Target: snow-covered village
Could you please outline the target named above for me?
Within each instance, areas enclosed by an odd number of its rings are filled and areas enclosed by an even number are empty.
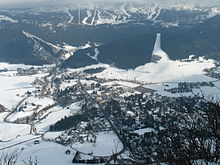
[[[137,163],[142,164],[159,162],[158,156],[166,144],[159,143],[159,139],[166,140],[167,132],[172,133],[173,129],[171,126],[189,127],[191,123],[196,121],[205,114],[206,109],[209,104],[207,101],[219,100],[220,80],[219,64],[213,60],[208,60],[204,58],[195,58],[191,56],[187,59],[175,61],[169,59],[168,55],[161,49],[161,34],[157,34],[154,49],[152,55],[153,61],[137,68],[126,70],[116,68],[106,64],[101,63],[76,69],[61,69],[55,65],[35,66],[0,63],[1,94],[0,117],[0,149],[1,155],[8,153],[20,154],[16,164],[22,164],[24,160],[31,158],[42,164],[53,164],[53,162],[60,164],[85,163],[106,163],[113,164],[123,162],[127,164],[133,164]]]
[[[0,165],[66,165],[89,164],[112,165],[220,165],[220,44],[220,3],[214,0],[199,2],[195,0],[151,0],[147,1],[135,0],[101,1],[97,0],[65,1],[56,0],[52,1],[46,0],[30,2],[26,0],[19,1],[10,0],[6,2],[0,1]]]

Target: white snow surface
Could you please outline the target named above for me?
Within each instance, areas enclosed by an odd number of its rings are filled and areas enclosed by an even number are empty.
[[[0,22],[5,21],[13,23],[17,23],[18,21],[17,20],[4,15],[0,15]]]
[[[153,128],[145,128],[137,130],[134,132],[140,135],[144,135],[142,134],[147,133],[155,131]]]
[[[54,102],[52,98],[44,97],[45,98],[40,98],[32,96],[28,98],[17,108],[23,107],[27,107],[26,108],[22,108],[22,111],[17,111],[13,113],[13,114],[8,117],[8,120],[13,122],[14,121],[15,121],[20,118],[25,118],[23,117],[31,116],[34,112],[38,112],[40,110],[45,107],[53,104]],[[35,105],[34,107],[32,104],[33,102]]]
[[[57,106],[55,107],[50,109],[45,116],[46,118],[42,120],[38,123],[36,124],[36,128],[38,132],[45,132],[49,130],[49,126],[54,124],[58,121],[65,117],[71,116],[79,112],[81,107],[81,102],[77,102],[72,104],[69,106],[69,109],[60,107],[61,106]]]
[[[205,74],[204,69],[207,68],[211,68],[215,66],[214,61],[215,60],[207,60],[203,58],[201,58],[196,60],[188,62],[184,61],[161,60],[157,63],[148,63],[142,66],[140,66],[134,69],[131,69],[127,70],[115,68],[108,65],[104,65],[107,69],[100,73],[95,74],[97,77],[110,79],[135,80],[139,81],[145,84],[155,83],[172,82],[186,82],[209,81],[216,80],[211,78],[204,75]],[[98,65],[96,66],[100,66],[102,65]]]
[[[5,117],[8,117],[6,116],[10,113],[8,112],[1,112],[0,115],[0,122],[3,122]]]
[[[134,88],[140,86],[137,84],[128,82],[120,81],[115,81],[116,84],[127,87]],[[112,84],[111,83],[111,85],[112,85]]]
[[[19,158],[16,164],[17,165],[22,165],[24,164],[23,160],[29,160],[31,155],[33,161],[36,157],[40,165],[65,165],[72,164],[72,162],[71,162],[75,154],[75,151],[71,150],[71,148],[56,143],[50,142],[48,142],[40,140],[40,144],[34,145],[33,141],[30,142],[25,145],[23,151],[21,151]],[[71,152],[71,154],[66,156],[65,151],[69,149]]]
[[[97,135],[96,143],[95,144],[87,142],[83,143],[84,144],[78,143],[74,143],[72,146],[73,148],[85,153],[93,153],[93,155],[98,156],[107,156],[112,155],[113,151],[114,153],[116,149],[118,153],[120,151],[123,149],[123,145],[120,142],[117,136],[111,131],[109,132],[99,132]]]
[[[0,141],[8,141],[14,139],[19,136],[26,135],[30,133],[30,125],[24,124],[15,124],[0,122]]]
[[[53,48],[55,48],[53,49],[59,51],[62,50],[62,48],[58,46],[43,40],[40,38],[30,33],[23,31],[22,32],[26,37],[31,39],[35,41],[36,39],[52,47]]]
[[[10,71],[14,70],[12,71],[14,71],[18,69],[19,68],[23,69],[27,69],[32,67],[37,68],[49,67],[53,65],[36,66],[34,65],[17,64],[11,64],[3,62],[0,62],[0,70],[8,69]]]
[[[66,60],[70,57],[73,56],[76,51],[81,49],[85,49],[91,47],[90,42],[89,42],[86,44],[78,47],[74,46],[64,43],[62,44],[64,44],[62,48],[66,51],[68,52],[65,54],[63,54],[62,59]]]
[[[153,52],[152,55],[154,56],[158,56],[162,59],[165,60],[169,60],[169,58],[166,52],[164,52],[161,48],[161,35],[162,34],[158,33],[156,39]]]
[[[92,12],[89,10],[86,11],[87,16],[82,20],[82,23],[86,25],[91,25],[87,23],[87,20],[92,16]]]
[[[98,48],[95,48],[94,51],[94,55],[90,55],[88,52],[87,56],[88,56],[98,62],[99,62],[98,58],[99,52]]]
[[[77,80],[70,80],[66,81],[63,81],[61,85],[60,84],[60,89],[63,90],[68,87],[70,87],[78,83]]]
[[[13,74],[13,72],[7,72],[7,74],[0,74],[0,92],[1,94],[0,99],[0,103],[8,109],[10,109],[18,104],[19,101],[25,97],[24,94],[28,91],[33,91],[34,89],[31,83],[38,77],[39,78],[43,75],[41,74],[25,76],[18,76]]]

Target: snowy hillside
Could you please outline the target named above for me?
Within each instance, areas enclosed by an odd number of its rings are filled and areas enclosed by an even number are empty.
[[[72,5],[61,7],[45,7],[29,9],[21,10],[13,10],[8,13],[14,17],[18,17],[18,20],[7,17],[9,16],[0,15],[0,21],[2,20],[9,21],[13,23],[21,22],[29,24],[36,24],[32,18],[23,19],[22,17],[17,16],[27,14],[36,18],[39,15],[49,13],[54,13],[56,17],[60,17],[56,21],[50,20],[41,20],[38,24],[40,27],[45,28],[51,31],[56,33],[55,27],[61,27],[65,28],[73,24],[95,25],[108,24],[138,23],[144,24],[147,22],[158,23],[166,27],[173,26],[179,26],[183,24],[191,23],[195,23],[212,17],[216,15],[220,14],[220,11],[218,7],[205,7],[202,5],[195,4],[177,3],[165,4],[167,3],[149,2],[136,3],[132,2],[107,3],[103,2],[90,4],[84,4],[83,1],[81,5]],[[189,18],[189,15],[194,15],[194,17]],[[7,9],[2,11],[7,12]],[[174,17],[170,17],[171,14]]]
[[[14,19],[7,16],[1,15],[0,16],[0,22],[6,21],[7,23],[7,21],[13,23],[17,23],[18,21]]]
[[[100,62],[111,64],[114,63],[117,67],[126,68],[133,68],[144,64],[144,62],[150,62],[150,60],[144,61],[145,57],[152,53],[152,49],[151,45],[153,42],[152,36],[156,33],[160,32],[173,39],[165,41],[167,44],[162,49],[169,54],[171,59],[180,59],[188,57],[191,54],[213,58],[219,58],[219,46],[217,45],[219,38],[215,39],[218,35],[212,36],[213,29],[218,29],[218,25],[212,26],[211,19],[216,19],[215,23],[219,22],[219,7],[205,7],[193,4],[188,5],[179,3],[169,5],[162,3],[151,3],[147,2],[139,3],[129,3],[117,3],[111,4],[99,3],[91,5],[87,4],[63,6],[40,7],[21,9],[1,9],[0,12],[0,45],[0,61],[12,63],[22,63],[35,65],[52,64],[59,64],[68,59],[64,67],[77,66],[84,66],[87,64],[94,64]],[[204,23],[209,28],[201,29],[200,27]],[[134,58],[136,52],[139,52],[139,58]],[[95,54],[94,58],[89,58],[88,53],[92,56]],[[129,59],[126,65],[123,59]],[[95,59],[97,54],[99,54],[99,60]],[[94,53],[94,49],[100,51]],[[200,32],[206,34],[201,36]],[[84,48],[86,51],[79,51]],[[170,44],[170,40],[175,40]],[[184,38],[179,41],[178,38]],[[77,54],[76,58],[72,56]],[[89,43],[89,47],[85,44]]]

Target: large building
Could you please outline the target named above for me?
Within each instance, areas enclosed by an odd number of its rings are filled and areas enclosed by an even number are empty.
[[[161,48],[161,34],[159,33],[157,33],[156,39],[153,52],[152,53],[152,57],[151,62],[157,62],[162,59],[166,59],[169,60],[169,57],[166,52],[164,52]]]

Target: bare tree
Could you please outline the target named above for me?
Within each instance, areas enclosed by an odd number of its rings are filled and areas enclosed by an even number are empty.
[[[37,157],[34,158],[34,160],[31,156],[28,161],[23,161],[25,165],[38,165],[39,163]]]
[[[19,159],[20,154],[19,150],[15,150],[11,152],[3,152],[0,156],[0,165],[16,165],[17,163],[18,157]],[[23,162],[25,165],[39,165],[39,163],[37,157],[34,158],[34,160],[31,156],[29,159],[30,160],[25,161],[24,159]]]
[[[19,152],[17,151],[12,151],[14,152],[6,153],[2,153],[2,155],[0,157],[0,165],[15,165],[19,156]]]

